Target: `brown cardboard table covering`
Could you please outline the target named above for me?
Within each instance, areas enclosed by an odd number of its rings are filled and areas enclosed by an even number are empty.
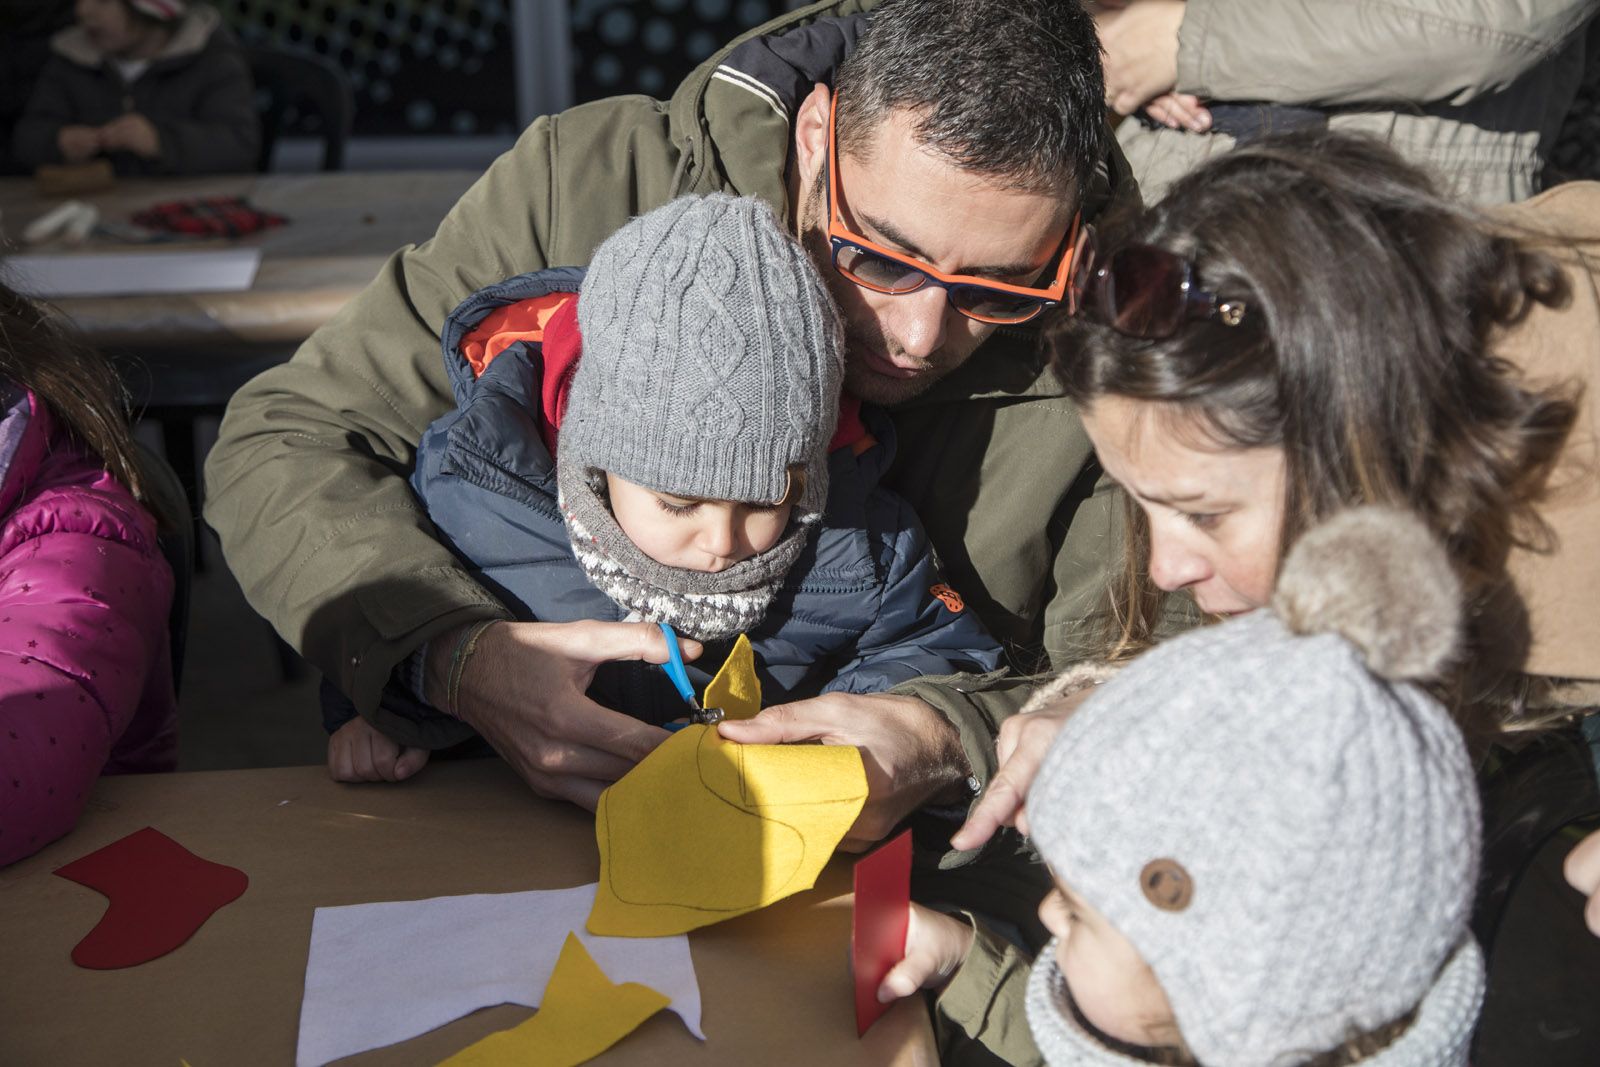
[[[578,808],[537,799],[498,759],[434,764],[403,785],[340,785],[318,767],[112,777],[99,782],[76,831],[30,858],[0,870],[0,1064],[158,1064],[164,1067],[293,1063],[313,912],[316,907],[459,894],[563,888],[595,881],[599,872],[592,817]],[[932,1065],[936,1062],[925,1011],[917,998],[900,1003],[860,1041],[855,1034],[849,971],[850,861],[838,856],[812,890],[752,914],[689,934],[701,990],[706,1043],[693,1039],[674,1014],[659,1013],[594,1064]],[[106,972],[78,968],[68,954],[105,912],[106,898],[51,871],[149,824],[203,857],[245,870],[251,886],[173,953],[137,967]],[[401,1044],[341,1061],[346,1064],[433,1064],[487,1034],[530,1017],[529,1009],[501,1005]]]
[[[303,340],[374,278],[389,255],[403,246],[425,241],[479,174],[471,170],[404,172],[341,172],[289,175],[234,175],[165,179],[123,179],[111,190],[78,198],[99,207],[104,221],[127,223],[132,214],[159,202],[211,196],[242,196],[258,208],[287,215],[290,224],[235,239],[184,240],[162,244],[133,245],[99,237],[76,246],[53,241],[31,248],[20,247],[20,234],[26,225],[63,201],[39,196],[31,178],[0,178],[0,230],[5,250],[74,254],[137,249],[154,252],[259,246],[263,259],[252,288],[244,292],[65,298],[53,302],[96,344],[144,348],[236,342],[289,345]]]

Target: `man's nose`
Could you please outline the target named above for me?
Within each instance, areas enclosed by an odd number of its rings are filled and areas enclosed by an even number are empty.
[[[1173,592],[1204,580],[1210,576],[1211,569],[1204,556],[1188,547],[1177,537],[1152,530],[1149,569],[1151,580],[1161,589],[1167,592]]]
[[[916,358],[925,360],[930,358],[944,345],[948,315],[957,313],[950,307],[945,290],[935,285],[928,284],[913,292],[888,298],[889,302],[885,315],[886,330],[906,353]]]

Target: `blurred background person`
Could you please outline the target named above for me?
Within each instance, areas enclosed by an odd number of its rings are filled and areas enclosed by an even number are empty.
[[[1117,134],[1148,203],[1161,199],[1172,182],[1211,156],[1271,132],[1318,126],[1379,136],[1412,162],[1428,167],[1456,193],[1472,201],[1490,203],[1522,200],[1541,189],[1544,166],[1583,77],[1585,23],[1599,6],[1592,0],[1526,0],[1516,3],[1483,3],[1478,0],[1427,0],[1412,4],[1318,0],[1111,0],[1094,5],[1105,54],[1107,106],[1126,119]]]
[[[52,54],[13,133],[13,155],[27,168],[56,163],[83,163],[103,155],[120,175],[187,174],[252,170],[261,137],[249,69],[215,9],[178,0],[76,0],[75,23],[50,39]]]
[[[61,0],[7,0],[0,7],[0,176],[25,173],[25,168],[14,158],[11,148],[13,130],[29,99],[40,74],[50,55],[50,37],[72,23],[73,15],[72,5]]]

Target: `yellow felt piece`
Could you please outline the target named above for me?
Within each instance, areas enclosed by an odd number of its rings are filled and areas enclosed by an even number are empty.
[[[675,935],[755,910],[810,887],[861,810],[868,792],[859,750],[848,746],[796,745],[741,745],[721,739],[714,727],[691,726],[677,732],[601,796],[595,816],[601,862],[599,886],[586,928],[599,935],[645,937]]]
[[[702,705],[706,708],[721,708],[728,719],[746,719],[755,716],[761,709],[761,687],[755,668],[754,652],[747,637],[741,633],[737,639],[726,661],[705,690]]]
[[[669,1003],[669,997],[638,983],[613,984],[604,974],[575,935],[569,932],[536,1014],[517,1026],[488,1036],[446,1060],[441,1067],[500,1067],[504,1065],[538,1064],[542,1067],[568,1067],[585,1062],[605,1051]]]

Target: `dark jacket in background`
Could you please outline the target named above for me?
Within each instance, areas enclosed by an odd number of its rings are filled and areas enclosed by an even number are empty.
[[[51,55],[50,40],[55,33],[71,24],[73,17],[72,5],[56,0],[5,0],[0,6],[0,175],[24,174],[27,170],[15,159],[11,150],[13,132]]]
[[[185,13],[167,46],[132,83],[125,83],[118,67],[97,50],[81,27],[71,26],[51,38],[53,53],[14,132],[13,149],[16,160],[29,169],[62,161],[57,142],[58,131],[65,125],[101,126],[130,111],[144,115],[159,131],[160,155],[150,160],[123,151],[108,156],[119,175],[190,174],[247,171],[253,168],[261,138],[251,77],[243,57],[214,9],[198,5]]]
[[[766,705],[832,692],[878,693],[921,676],[994,670],[1001,658],[1001,648],[960,600],[936,594],[942,583],[920,523],[906,503],[879,483],[893,456],[893,425],[885,415],[863,408],[862,419],[873,438],[836,446],[830,457],[828,495],[824,515],[761,623],[749,633]],[[557,500],[555,464],[541,437],[541,386],[547,373],[540,343],[518,339],[477,374],[459,347],[489,314],[508,305],[576,291],[585,272],[571,267],[520,275],[470,296],[446,321],[442,338],[447,370],[458,407],[434,422],[422,435],[412,485],[440,536],[471,574],[522,621],[623,621],[628,613],[588,580],[574,555]],[[588,693],[595,701],[657,725],[683,716],[687,709],[661,669],[653,664],[627,661],[601,664]],[[732,646],[731,640],[710,643],[700,661],[686,666],[697,689],[704,689]],[[384,706],[408,718],[437,718],[390,685]],[[347,713],[326,717],[329,727],[355,715],[353,706],[340,700]]]

